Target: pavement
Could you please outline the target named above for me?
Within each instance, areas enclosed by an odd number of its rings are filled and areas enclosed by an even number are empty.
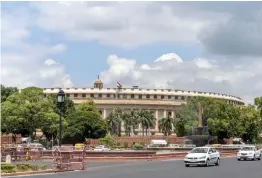
[[[183,160],[163,160],[131,162],[94,162],[88,163],[86,170],[82,171],[66,172],[53,174],[31,175],[30,177],[43,178],[50,178],[51,175],[54,178],[73,178],[71,177],[78,178],[134,178],[132,177],[141,178],[262,178],[262,161],[237,161],[236,158],[221,158],[221,166],[201,167],[188,167],[188,168],[184,166]],[[30,176],[12,176],[15,177],[28,177]]]

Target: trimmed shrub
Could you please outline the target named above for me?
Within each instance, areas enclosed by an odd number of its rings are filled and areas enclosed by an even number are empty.
[[[12,164],[6,163],[1,163],[1,172],[4,173],[12,173],[16,172],[16,166]]]
[[[145,142],[140,142],[140,145],[145,146]]]
[[[6,163],[1,163],[1,172],[4,173],[8,173],[23,172],[34,171],[43,170],[47,169],[47,165],[46,164],[36,165],[28,163],[20,163],[15,165]]]
[[[116,144],[118,147],[122,145],[120,144],[122,143],[118,142]]]
[[[124,142],[124,148],[128,148],[128,142]]]
[[[46,170],[47,169],[47,165],[46,164],[42,164],[37,167],[41,170]]]
[[[32,170],[30,168],[30,164],[25,164],[22,163],[14,165],[16,166],[16,170],[19,172],[24,172]]]
[[[143,149],[145,147],[137,143],[133,145],[132,148],[132,149],[139,150]]]

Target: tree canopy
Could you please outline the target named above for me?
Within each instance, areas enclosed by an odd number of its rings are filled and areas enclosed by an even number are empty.
[[[86,137],[87,138],[100,138],[106,136],[108,129],[106,122],[101,116],[94,102],[90,100],[91,101],[84,102],[80,104],[77,106],[75,111],[69,114],[66,120],[68,124],[68,126],[64,129],[63,138],[65,140],[75,142],[84,142]]]

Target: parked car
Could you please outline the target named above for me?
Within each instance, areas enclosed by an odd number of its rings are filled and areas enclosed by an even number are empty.
[[[209,166],[212,164],[214,164],[218,166],[220,165],[220,153],[215,149],[211,147],[197,147],[193,149],[185,156],[184,162],[186,167],[188,167],[191,165],[204,165],[208,167]]]
[[[254,145],[251,145],[247,146],[243,146],[239,151],[237,154],[237,157],[238,161],[243,160],[241,159],[246,160],[257,160],[255,159],[261,160],[262,155],[261,150],[260,150]]]
[[[95,151],[110,151],[110,148],[106,146],[103,145],[99,145],[95,147],[94,150]]]

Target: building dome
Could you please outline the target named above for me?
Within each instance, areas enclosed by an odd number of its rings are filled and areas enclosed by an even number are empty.
[[[103,83],[99,78],[97,79],[96,79],[94,83],[97,84],[102,84]]]
[[[102,89],[103,87],[103,83],[99,78],[99,74],[98,77],[95,81],[94,84],[94,88],[97,88]]]

